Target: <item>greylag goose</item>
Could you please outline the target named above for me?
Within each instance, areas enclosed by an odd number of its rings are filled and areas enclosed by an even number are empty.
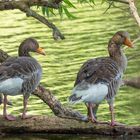
[[[40,65],[37,61],[37,60],[31,57],[29,53],[30,52],[36,52],[40,54],[45,55],[45,53],[43,49],[39,47],[39,46],[38,42],[34,39],[33,38],[29,38],[25,40],[20,44],[18,52],[19,53],[19,57],[12,57],[3,62],[0,66],[0,93],[3,93],[4,97],[4,101],[3,115],[7,120],[11,120],[11,121],[16,119],[14,116],[10,115],[7,114],[6,106],[7,104],[7,95],[13,96],[18,95],[23,95],[23,105],[24,107],[23,112],[21,117],[24,119],[28,118],[28,116],[26,114],[27,102],[30,95],[36,88],[39,84],[41,77],[42,73],[42,69]]]
[[[119,88],[122,82],[122,77],[125,70],[127,66],[127,59],[121,47],[122,45],[126,45],[129,47],[133,47],[133,45],[130,39],[128,32],[120,31],[116,33],[115,33],[113,37],[109,40],[108,47],[109,57],[102,57],[89,60],[83,64],[77,75],[77,78],[74,85],[74,90],[73,88],[72,94],[69,98],[69,102],[73,104],[76,103],[83,102],[86,104],[88,112],[88,118],[93,122],[97,122],[95,115],[98,106],[104,98],[105,99],[106,99],[109,105],[109,107],[111,114],[111,120],[110,125],[113,126],[118,124],[120,123],[115,122],[114,113],[114,107],[113,107],[115,95],[116,95]]]

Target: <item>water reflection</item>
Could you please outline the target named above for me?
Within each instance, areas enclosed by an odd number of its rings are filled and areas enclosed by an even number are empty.
[[[26,134],[23,134],[19,135],[9,135],[1,137],[0,136],[0,140],[139,140],[140,138],[140,136],[119,136],[115,137],[109,136],[104,136],[88,135],[84,135],[78,134],[78,135],[60,134],[62,135],[58,134],[31,134],[33,135]]]

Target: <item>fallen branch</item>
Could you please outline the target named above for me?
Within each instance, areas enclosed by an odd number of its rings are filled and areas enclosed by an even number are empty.
[[[112,127],[108,125],[92,124],[91,122],[85,123],[86,122],[81,122],[74,120],[58,118],[59,117],[35,116],[35,117],[25,120],[17,119],[17,121],[9,122],[10,121],[5,121],[1,115],[0,117],[0,132],[1,134],[5,134],[10,133],[10,134],[29,133],[48,133],[67,134],[89,134],[108,135],[116,136],[119,135],[139,135],[140,133],[140,126],[120,126]]]
[[[55,9],[59,8],[59,5],[62,0],[51,1],[45,0],[17,0],[19,1],[12,0],[6,1],[8,0],[3,0],[1,1],[0,2],[0,10],[9,10],[18,9],[23,12],[26,13],[27,16],[30,16],[36,19],[42,23],[46,25],[53,30],[53,38],[56,40],[61,39],[65,39],[63,34],[60,31],[54,24],[49,21],[44,17],[40,15],[34,11],[29,7],[34,6],[36,6],[34,5],[41,6],[55,8]]]
[[[40,85],[38,89],[40,90],[37,90],[33,93],[31,94],[33,94],[40,98],[44,102],[48,105],[55,115],[59,117],[72,119],[86,121],[86,117],[82,115],[78,112],[77,111],[73,111],[72,109],[65,108],[55,97],[49,89],[45,89],[44,87]]]
[[[126,79],[123,81],[124,85],[130,86],[136,88],[140,89],[140,77],[135,77],[131,79]]]
[[[118,126],[112,127],[108,125],[105,125],[93,124],[90,122],[84,122],[87,118],[79,113],[79,112],[66,108],[57,100],[51,92],[50,90],[46,89],[40,85],[37,89],[33,94],[40,98],[44,102],[48,105],[53,112],[58,117],[36,116],[26,120],[22,120],[18,117],[17,120],[12,122],[4,120],[3,116],[0,116],[0,134],[4,134],[11,133],[11,134],[16,133],[33,133],[37,132],[42,133],[61,133],[75,134],[79,133],[83,134],[90,134],[109,135],[139,135],[140,133],[140,127],[138,126]],[[4,61],[10,57],[7,53],[2,50],[0,50],[0,62]]]

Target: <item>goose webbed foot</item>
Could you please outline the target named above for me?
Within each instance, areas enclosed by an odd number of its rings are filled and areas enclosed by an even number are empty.
[[[7,120],[11,121],[15,121],[16,119],[16,117],[11,115],[4,115],[4,118]]]
[[[96,120],[98,119],[92,118],[94,119],[89,118],[90,121],[95,124],[108,124],[108,122],[100,121]]]
[[[110,124],[108,125],[113,126],[122,126],[126,125],[115,121],[112,121],[108,123]]]
[[[23,106],[24,106],[22,115],[21,116],[22,119],[28,119],[32,117],[33,116],[29,115],[26,114],[27,110],[27,105],[29,96],[26,94],[24,95],[23,96]]]
[[[122,126],[126,125],[115,121],[114,109],[113,104],[110,104],[109,107],[109,109],[111,113],[111,122],[109,122],[109,125],[112,126]]]

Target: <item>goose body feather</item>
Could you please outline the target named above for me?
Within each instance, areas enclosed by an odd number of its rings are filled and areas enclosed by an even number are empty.
[[[108,57],[103,57],[101,58],[91,59],[84,63],[77,75],[77,78],[75,82],[74,88],[72,94],[70,98],[70,102],[71,102],[72,96],[79,97],[77,98],[75,98],[74,103],[79,103],[79,98],[84,101],[85,102],[91,102],[97,104],[101,102],[104,98],[106,98],[108,102],[112,102],[113,99],[114,101],[114,96],[115,96],[121,84],[121,80],[122,74],[116,62]],[[79,91],[79,87],[83,87],[80,89]],[[88,97],[88,100],[87,99],[86,97]],[[88,93],[88,96],[87,95]]]
[[[1,64],[0,69],[0,92],[2,92],[4,94],[10,95],[25,94],[23,93],[29,94],[33,92],[38,85],[40,81],[42,73],[42,70],[40,65],[34,58],[28,57],[17,57],[15,58],[11,58],[7,60],[3,63]]]

